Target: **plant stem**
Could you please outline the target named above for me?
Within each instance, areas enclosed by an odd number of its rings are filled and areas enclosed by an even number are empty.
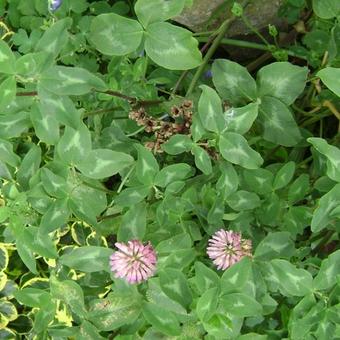
[[[265,45],[270,46],[269,42],[264,38],[264,37],[251,23],[243,14],[241,17],[241,18],[245,25],[252,31],[263,41]]]
[[[334,231],[332,230],[328,230],[327,232],[318,245],[314,248],[312,252],[313,254],[317,254],[323,247],[332,237],[334,233]]]
[[[305,127],[318,121],[324,118],[332,115],[332,113],[324,113],[326,114],[321,114],[315,117],[310,117],[312,118],[308,119],[301,124],[300,127]]]
[[[240,47],[247,48],[251,48],[266,51],[271,52],[275,49],[275,45],[268,45],[262,44],[246,41],[234,39],[227,38],[223,38],[220,43],[221,44]],[[288,50],[284,51],[290,56],[305,60],[306,58],[305,56],[301,56],[292,51]],[[208,37],[201,37],[197,38],[198,41],[203,42],[208,41]]]
[[[187,70],[183,72],[178,80],[175,85],[171,93],[171,94],[173,97],[176,93],[181,83],[186,77],[189,72],[188,70]],[[205,39],[204,40],[203,42],[205,42],[204,46],[200,49],[201,53],[204,53],[214,39],[216,32],[215,30],[213,33],[212,31],[212,35]],[[200,41],[199,39],[196,40]]]
[[[135,168],[135,166],[132,166],[128,173],[125,175],[117,190],[117,194],[119,194],[120,193],[122,189],[132,172]]]
[[[142,126],[142,127],[131,133],[127,135],[127,137],[131,137],[136,135],[141,132],[145,129],[145,126]]]
[[[86,118],[90,116],[101,114],[112,112],[120,108],[118,107],[112,107],[112,108],[96,110],[94,111],[85,112],[82,118]],[[125,116],[123,117],[114,117],[114,119],[126,119],[129,117]]]
[[[189,88],[186,95],[187,97],[191,95],[194,90],[197,83],[206,66],[216,50],[227,31],[230,25],[235,19],[235,17],[232,17],[232,18],[225,20],[221,26],[220,27],[219,32],[203,59],[202,63],[197,70],[189,86]]]
[[[274,47],[272,44],[269,48],[267,45],[251,42],[241,40],[226,38],[224,38],[220,40],[220,44],[235,46],[247,48],[251,48],[256,49],[267,51],[271,48],[270,47]],[[208,41],[209,38],[205,37],[200,37],[196,39],[201,42],[205,42]]]
[[[120,98],[125,100],[128,101],[131,105],[136,106],[140,105],[141,106],[157,105],[163,102],[163,100],[139,100],[138,98],[126,95],[117,91],[108,90],[104,91],[94,89],[92,90],[98,93],[101,93]],[[18,92],[17,91],[16,96],[37,96],[39,92],[35,91],[31,91],[29,92]]]

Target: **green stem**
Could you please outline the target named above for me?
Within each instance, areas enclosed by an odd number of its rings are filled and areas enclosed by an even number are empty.
[[[220,42],[220,44],[221,44],[240,47],[247,48],[251,48],[265,51],[272,52],[276,47],[273,45],[268,45],[251,42],[240,40],[227,38],[223,38]],[[305,56],[301,56],[292,51],[288,50],[284,51],[290,56],[302,59],[306,59],[306,57]],[[204,42],[208,41],[209,37],[200,37],[196,39],[200,42]]]
[[[145,126],[142,126],[142,127],[131,133],[127,135],[127,137],[131,137],[136,135],[141,132],[145,129]]]
[[[269,42],[265,39],[263,35],[253,26],[247,18],[243,15],[241,18],[245,25],[252,31],[263,41],[265,45],[270,46]]]
[[[326,114],[319,115],[315,117],[310,117],[312,118],[308,119],[301,124],[300,127],[305,127],[314,123],[324,118],[332,115],[332,113],[324,113]]]
[[[125,176],[119,186],[117,190],[117,194],[119,194],[124,186],[125,184],[132,172],[135,168],[135,166],[132,166],[128,173]]]
[[[235,17],[232,17],[232,18],[225,20],[221,26],[219,30],[219,32],[203,59],[202,63],[197,70],[189,86],[189,88],[186,95],[187,97],[191,95],[194,90],[197,83],[206,66],[218,47],[227,31],[230,25],[235,19]]]
[[[199,32],[193,33],[193,36],[196,37],[202,36],[206,35],[209,36],[216,33],[216,31],[207,31],[203,32]]]
[[[298,112],[305,116],[311,117],[315,117],[315,115],[316,114],[305,111],[297,106],[296,104],[292,104],[292,109],[293,107],[294,111]]]
[[[227,38],[223,38],[220,40],[220,44],[222,44],[234,46],[249,48],[257,49],[267,51],[269,50],[269,47],[267,45],[251,42],[240,40]],[[200,42],[207,42],[209,38],[207,37],[200,37],[196,39]],[[270,46],[274,47],[273,45]]]
[[[313,254],[317,254],[323,247],[323,246],[327,244],[328,242],[332,237],[334,233],[334,231],[332,230],[328,230],[328,231],[320,242],[312,252]]]
[[[112,108],[96,110],[94,111],[85,112],[82,118],[82,119],[86,118],[90,116],[102,114],[106,113],[113,112],[116,110],[120,109],[120,107],[112,107]],[[114,117],[114,119],[126,119],[129,117],[125,116],[123,117]]]
[[[298,167],[304,166],[306,164],[313,160],[313,156],[309,156],[309,157],[301,161],[297,166]]]

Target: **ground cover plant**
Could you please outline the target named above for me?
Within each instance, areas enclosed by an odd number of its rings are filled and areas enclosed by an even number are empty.
[[[249,2],[226,1],[217,9],[231,14],[213,31],[192,32],[171,20],[193,4],[190,0],[92,1],[83,0],[0,0],[0,339],[210,339],[260,340],[265,339],[340,339],[340,265],[339,235],[340,217],[340,4],[339,0],[283,0],[278,15],[295,36],[284,43],[285,29],[271,25],[260,32],[243,13]],[[225,38],[229,27],[236,20],[242,21],[259,40],[253,41]],[[231,59],[224,46],[252,49],[247,60]]]

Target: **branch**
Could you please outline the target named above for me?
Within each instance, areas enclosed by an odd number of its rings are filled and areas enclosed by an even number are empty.
[[[127,101],[133,106],[144,106],[155,105],[159,104],[163,102],[163,100],[139,100],[138,98],[126,95],[121,93],[117,91],[108,90],[106,91],[101,91],[94,89],[95,92],[100,93],[101,93],[116,97],[123,99]],[[18,92],[17,91],[16,96],[37,96],[39,92],[35,91],[30,91],[32,92]]]

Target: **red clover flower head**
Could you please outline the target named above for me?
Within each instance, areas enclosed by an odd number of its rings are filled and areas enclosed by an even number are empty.
[[[217,269],[225,270],[242,259],[245,255],[251,257],[252,245],[251,240],[246,239],[242,239],[241,233],[235,232],[231,230],[227,231],[222,229],[215,233],[209,241],[207,249],[207,253],[217,267]]]
[[[146,280],[154,274],[156,267],[156,254],[150,242],[145,245],[138,240],[131,240],[126,243],[115,243],[115,246],[119,249],[110,256],[110,262],[111,270],[115,275],[115,277],[124,279],[131,284],[140,283]]]

